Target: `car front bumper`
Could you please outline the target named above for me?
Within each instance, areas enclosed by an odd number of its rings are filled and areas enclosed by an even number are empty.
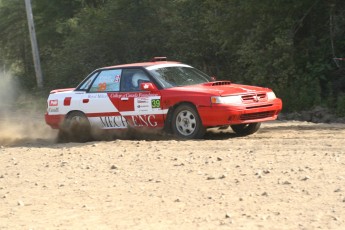
[[[198,107],[198,111],[203,124],[206,127],[211,127],[228,125],[237,124],[243,124],[261,122],[273,120],[277,119],[277,117],[282,108],[282,100],[278,98],[269,103],[255,104],[237,105],[215,104],[209,107]]]

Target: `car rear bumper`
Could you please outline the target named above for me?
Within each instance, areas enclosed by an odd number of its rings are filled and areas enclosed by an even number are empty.
[[[276,99],[271,103],[267,104],[251,105],[221,105],[214,105],[210,107],[199,107],[198,110],[200,116],[203,124],[206,127],[210,127],[227,125],[238,124],[242,124],[260,122],[268,121],[277,119],[277,117],[282,108],[282,102],[280,99]]]
[[[45,113],[45,118],[46,124],[47,124],[52,127],[51,128],[55,129],[59,129],[60,128],[60,124],[61,124],[64,118],[64,115],[50,115],[47,113]]]

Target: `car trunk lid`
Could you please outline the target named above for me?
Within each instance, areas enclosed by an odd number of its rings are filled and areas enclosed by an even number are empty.
[[[76,88],[66,88],[64,89],[56,89],[51,91],[50,94],[52,94],[64,92],[69,92],[74,90]]]

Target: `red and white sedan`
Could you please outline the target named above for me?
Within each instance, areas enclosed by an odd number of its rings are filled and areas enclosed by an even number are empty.
[[[230,126],[236,134],[241,135],[253,134],[259,129],[261,122],[275,120],[282,107],[282,102],[271,89],[252,86],[235,84],[229,81],[216,81],[204,73],[188,65],[177,62],[168,61],[164,58],[155,58],[149,62],[120,65],[101,68],[94,71],[81,82],[76,88],[60,89],[51,91],[47,102],[48,107],[45,116],[46,123],[72,141],[87,141],[92,130],[139,130],[143,131],[154,130],[163,130],[173,133],[176,137],[186,139],[202,138],[207,128],[220,127],[225,128]]]

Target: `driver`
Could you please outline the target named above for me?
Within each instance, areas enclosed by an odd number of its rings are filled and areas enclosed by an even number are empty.
[[[140,89],[140,85],[142,82],[146,82],[150,81],[150,80],[147,75],[142,72],[139,72],[135,73],[132,77],[132,85],[135,90],[139,90]]]

